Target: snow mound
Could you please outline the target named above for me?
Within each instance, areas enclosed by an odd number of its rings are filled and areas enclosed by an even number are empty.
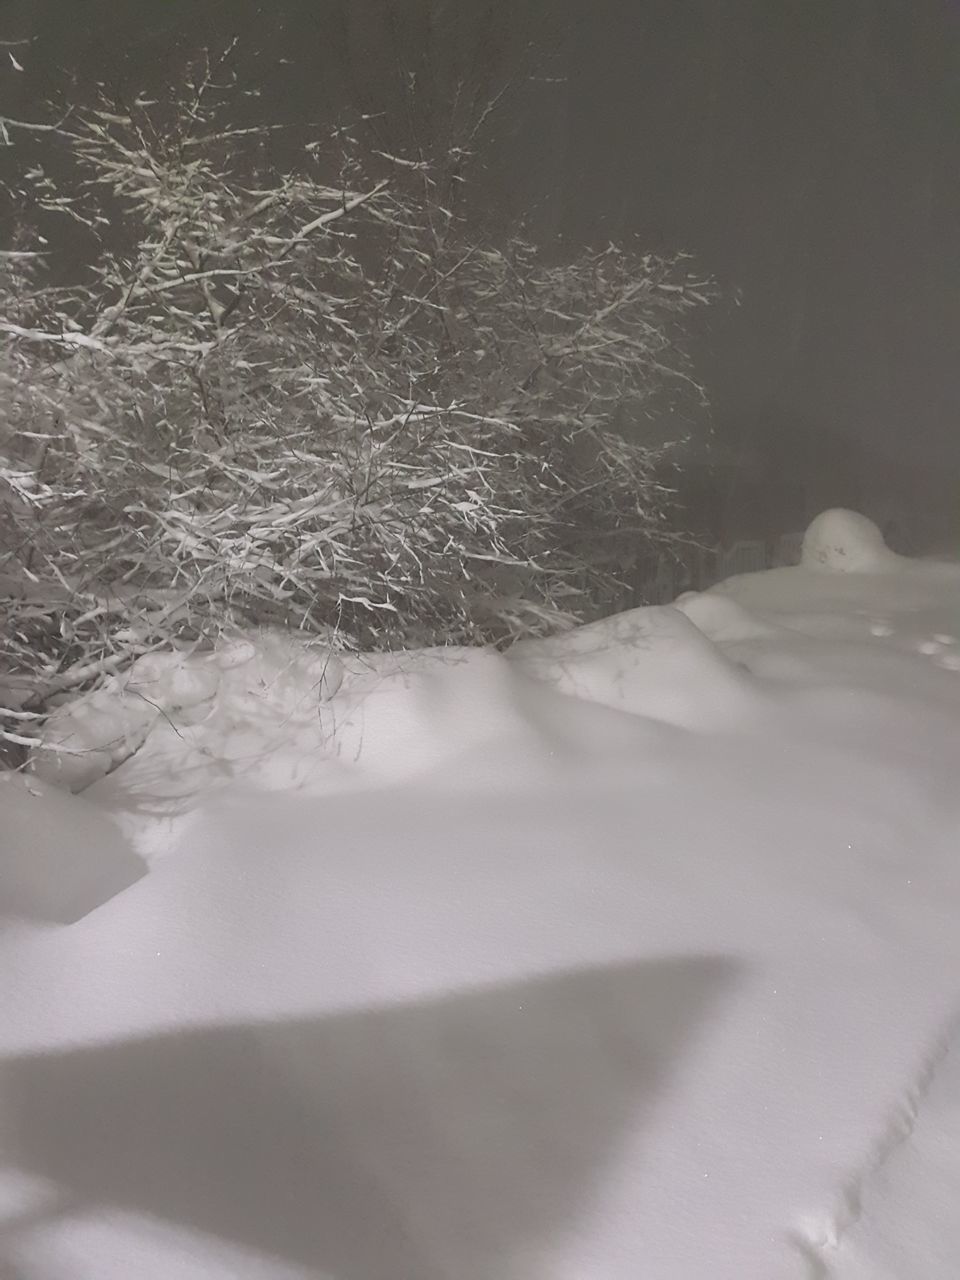
[[[333,695],[343,677],[342,664],[327,644],[315,644],[300,636],[275,629],[264,629],[243,635],[226,636],[213,651],[199,653],[180,650],[155,652],[138,659],[125,675],[107,679],[97,690],[57,709],[45,723],[41,736],[44,745],[35,752],[30,766],[38,777],[74,792],[83,791],[142,749],[150,735],[174,736],[180,754],[208,747],[215,738],[221,758],[238,761],[252,750],[258,753],[264,744],[264,732],[248,732],[259,719],[285,730],[293,723],[313,715],[317,701]]]
[[[452,761],[483,749],[485,744],[532,735],[531,700],[510,663],[496,650],[451,647],[384,655],[358,662],[349,670],[337,694],[318,709],[317,721],[325,755],[334,757],[339,764],[357,768],[366,778],[393,782],[449,765]]]
[[[753,613],[729,597],[715,594],[690,592],[678,598],[674,605],[707,637],[714,642],[723,643],[768,638],[776,634],[775,629],[762,622]]]
[[[96,692],[59,707],[46,721],[40,734],[43,745],[33,752],[30,769],[40,779],[75,793],[81,792],[114,769],[142,745],[161,711],[149,704],[124,697],[117,682],[112,680]]]
[[[881,531],[875,523],[863,515],[853,511],[838,508],[824,511],[812,521],[804,536],[801,554],[801,564],[808,568],[819,568],[848,573],[869,573],[890,569],[900,558],[886,546]]]
[[[748,677],[738,669],[681,610],[670,605],[633,609],[554,637],[518,642],[507,655],[521,670],[566,694],[687,729],[708,728],[738,719],[752,704],[757,695]]]
[[[491,649],[452,648],[341,657],[297,634],[264,631],[238,636],[206,654],[154,654],[136,663],[124,681],[116,680],[54,714],[46,728],[47,749],[38,752],[33,769],[51,781],[75,791],[87,788],[127,762],[117,788],[145,792],[166,811],[206,789],[239,781],[256,789],[330,793],[360,785],[389,785],[449,765],[494,740],[530,746],[539,740],[537,693],[502,655]]]
[[[538,760],[546,753],[582,754],[586,744],[571,741],[558,695],[574,696],[594,708],[588,715],[590,749],[608,750],[617,740],[637,737],[637,716],[691,729],[736,718],[754,695],[749,682],[681,612],[671,607],[633,610],[546,640],[520,642],[506,656],[492,649],[445,648],[345,657],[296,633],[266,630],[233,636],[208,653],[157,652],[138,659],[129,672],[55,712],[45,726],[32,766],[36,776],[75,792],[87,789],[136,756],[138,777],[162,806],[238,780],[259,789],[333,792],[358,785],[390,785],[470,759],[474,766],[497,755],[491,744],[511,743],[514,759]]]
[[[145,875],[146,865],[128,846],[118,826],[99,808],[40,782],[14,773],[0,773],[0,916],[12,916],[62,924],[74,922]]]

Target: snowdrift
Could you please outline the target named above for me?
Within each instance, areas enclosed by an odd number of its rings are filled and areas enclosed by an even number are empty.
[[[104,688],[57,711],[45,725],[45,748],[34,757],[33,771],[44,780],[80,793],[136,754],[138,773],[192,775],[193,793],[239,778],[264,789],[336,791],[352,785],[395,783],[450,764],[457,757],[498,759],[503,738],[524,740],[533,756],[548,737],[565,739],[568,705],[557,693],[589,705],[580,711],[597,729],[586,732],[589,739],[639,731],[636,725],[609,726],[617,717],[638,717],[693,730],[715,728],[747,714],[756,696],[747,677],[676,608],[640,608],[547,640],[521,642],[506,654],[484,649],[444,648],[405,653],[346,657],[279,632],[266,631],[226,642],[214,652],[153,654],[139,660],[124,678],[111,678]]]
[[[397,1280],[810,1280],[954,1280],[960,1259],[952,1209],[960,1190],[958,761],[960,757],[960,566],[892,559],[844,513],[813,530],[802,566],[737,579],[668,607],[638,610],[504,653],[452,649],[356,658],[269,632],[229,638],[216,652],[151,655],[125,677],[53,716],[34,776],[0,782],[0,868],[7,915],[0,936],[0,1272],[32,1280]]]

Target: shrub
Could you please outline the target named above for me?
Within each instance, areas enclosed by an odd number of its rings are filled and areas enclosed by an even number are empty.
[[[685,322],[711,293],[686,262],[607,246],[562,262],[546,260],[518,235],[498,243],[485,239],[469,218],[468,149],[387,156],[357,130],[334,128],[301,146],[298,164],[283,171],[271,156],[271,127],[236,123],[240,90],[208,69],[167,101],[98,102],[43,131],[7,124],[21,157],[22,234],[0,262],[0,329],[9,337],[0,360],[0,574],[9,590],[3,621],[8,667],[20,672],[35,701],[174,638],[201,639],[229,624],[275,622],[330,634],[339,643],[366,648],[445,643],[497,643],[562,627],[615,600],[618,564],[675,540],[657,470],[660,451],[632,440],[622,424],[667,415],[702,398],[684,353]],[[55,280],[57,236],[66,225],[79,234],[86,258],[72,281]]]

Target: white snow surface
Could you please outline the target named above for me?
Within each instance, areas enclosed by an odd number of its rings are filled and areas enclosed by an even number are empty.
[[[508,652],[455,649],[357,659],[271,631],[232,638],[212,654],[149,655],[128,676],[53,716],[35,774],[0,780],[0,1275],[23,1280],[843,1280],[954,1280],[960,1272],[960,790],[960,565],[875,557],[853,569],[825,557],[626,614]]]

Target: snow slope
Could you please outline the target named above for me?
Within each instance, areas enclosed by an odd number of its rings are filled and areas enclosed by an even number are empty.
[[[843,512],[810,537],[803,566],[737,579],[671,607],[638,610],[509,652],[450,650],[358,660],[314,650],[272,633],[237,639],[214,654],[155,658],[98,697],[57,714],[37,777],[0,782],[0,873],[16,888],[0,938],[0,1271],[19,1280],[306,1280],[894,1280],[953,1280],[960,1264],[954,1205],[960,1192],[959,929],[960,567],[866,554],[875,543]],[[81,890],[59,896],[43,886],[69,862]]]

